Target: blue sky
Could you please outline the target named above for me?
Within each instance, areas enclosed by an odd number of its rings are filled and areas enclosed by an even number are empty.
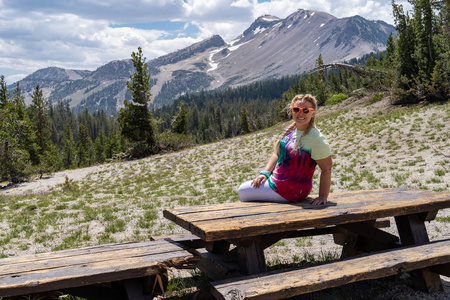
[[[93,70],[111,61],[130,58],[132,52],[141,47],[148,60],[183,48],[209,37],[214,34],[219,34],[227,43],[240,35],[259,15],[270,14],[283,19],[298,9],[323,11],[339,18],[358,15],[371,20],[383,20],[393,25],[391,0],[375,0],[371,1],[355,0],[296,0],[115,0],[0,0],[0,75],[4,75],[8,84],[12,84],[39,69],[54,66],[63,68]],[[410,7],[406,1],[395,1],[404,5],[406,10]]]

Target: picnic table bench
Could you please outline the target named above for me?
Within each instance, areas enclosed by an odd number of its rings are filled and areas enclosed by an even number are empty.
[[[359,280],[383,277],[395,274],[400,271],[411,272],[415,287],[430,292],[443,289],[439,274],[450,275],[450,249],[448,240],[430,244],[424,222],[433,220],[440,209],[450,208],[450,193],[406,189],[402,188],[332,193],[326,206],[312,206],[305,201],[298,203],[273,203],[261,202],[232,203],[173,208],[164,210],[164,216],[203,240],[206,245],[205,250],[198,253],[203,257],[210,257],[211,264],[199,264],[204,272],[217,281],[212,283],[214,295],[218,298],[235,299],[259,298],[264,299],[278,299],[340,285]],[[308,235],[333,234],[335,242],[342,245],[342,261],[336,261],[325,265],[291,271],[281,271],[274,275],[267,272],[264,254],[264,249],[281,239]],[[393,218],[397,226],[398,236],[382,230],[378,219]],[[229,265],[234,265],[238,268],[226,273]],[[310,283],[300,278],[312,277]],[[264,288],[268,286],[279,286],[272,290]],[[370,268],[364,268],[365,262],[371,263]],[[362,259],[355,256],[367,253]],[[338,274],[332,270],[342,270]],[[284,279],[288,284],[281,284]]]
[[[162,240],[145,242],[131,242],[101,245],[71,250],[65,250],[18,257],[0,259],[0,297],[7,297],[57,291],[90,299],[130,299],[149,299],[157,292],[164,292],[167,285],[167,270],[172,267],[179,268],[193,268],[199,259],[183,245]]]

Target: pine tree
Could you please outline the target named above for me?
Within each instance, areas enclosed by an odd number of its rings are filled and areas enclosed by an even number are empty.
[[[10,93],[8,92],[6,83],[2,75],[0,78],[0,179],[9,181],[16,183],[26,178],[31,172],[31,163],[28,151],[24,149],[20,142],[20,138],[22,135],[21,129],[24,124],[19,119],[18,114],[10,97]]]
[[[221,137],[222,137],[223,129],[223,118],[222,109],[219,107],[217,107],[215,111],[214,118],[215,127],[218,135]]]
[[[42,90],[37,85],[32,95],[32,102],[30,106],[31,115],[31,119],[36,136],[37,149],[38,155],[37,163],[35,169],[42,179],[44,174],[53,172],[55,169],[55,163],[52,161],[56,160],[55,154],[50,137],[50,129],[51,121],[49,116],[48,103],[44,98]]]
[[[101,129],[99,134],[94,143],[94,150],[96,163],[97,162],[101,163],[105,162],[106,158],[105,152],[107,143],[108,143],[107,139],[103,131],[103,129]]]
[[[242,133],[245,134],[250,132],[250,129],[248,119],[248,111],[246,107],[244,105],[241,109],[240,114],[240,128]]]
[[[178,112],[174,119],[172,127],[172,131],[175,133],[182,134],[187,134],[187,130],[188,118],[189,111],[186,109],[185,104],[183,100],[181,100],[177,106]]]
[[[197,105],[194,103],[193,107],[191,108],[188,120],[188,128],[190,132],[195,132],[198,130],[199,126],[199,111]]]
[[[225,133],[225,138],[230,138],[234,136],[233,131],[232,121],[230,119],[227,123],[227,127]]]
[[[435,65],[435,58],[436,54],[433,42],[433,14],[430,1],[428,0],[410,0],[410,1],[414,8],[414,15],[410,25],[414,34],[414,56],[417,66],[418,73],[416,74],[415,81],[420,90],[424,90],[429,85],[429,81]]]
[[[324,64],[321,53],[315,63],[315,69],[320,69],[317,73],[312,76],[312,85],[313,85],[312,89],[313,93],[316,98],[318,102],[318,104],[323,104],[328,99],[330,92],[327,79],[325,73],[326,72],[322,69],[324,65]]]
[[[121,152],[120,139],[120,137],[117,126],[114,126],[112,130],[111,136],[109,137],[106,152],[106,157],[110,159],[114,159],[115,155]]]
[[[8,91],[6,81],[5,83],[4,77],[2,74],[0,77],[0,109],[8,109],[8,105],[10,100],[10,95]]]
[[[26,150],[29,154],[32,164],[35,165],[39,164],[39,148],[36,142],[36,136],[30,119],[28,114],[26,113],[25,108],[24,98],[21,93],[21,89],[18,82],[15,89],[13,92],[13,97],[11,103],[11,112],[14,119],[14,124],[15,138],[18,142],[20,148]]]
[[[433,36],[434,43],[436,46],[437,57],[436,64],[433,70],[431,81],[431,92],[444,99],[449,97],[450,93],[450,0],[442,1],[439,6],[436,2],[435,4],[435,8],[440,10],[438,23],[441,28],[438,33]]]
[[[121,109],[118,115],[118,119],[121,126],[122,134],[134,144],[135,151],[135,155],[145,155],[156,151],[155,127],[152,116],[148,108],[151,95],[149,91],[150,87],[150,76],[147,72],[148,68],[142,53],[140,46],[137,53],[132,52],[132,59],[136,72],[130,77],[130,81],[127,81],[127,87],[132,97],[132,101],[124,100],[125,107]]]
[[[74,147],[74,139],[72,130],[70,124],[67,124],[64,131],[63,148],[63,160],[62,158],[64,168],[68,169],[72,168],[76,160],[75,154],[76,154]]]
[[[393,0],[393,10],[395,25],[397,31],[395,55],[395,61],[397,72],[396,78],[397,76],[396,86],[403,89],[408,89],[412,78],[413,74],[417,74],[416,64],[414,60],[414,44],[410,41],[414,41],[414,36],[410,26],[408,26],[410,22],[409,15],[404,15],[403,6],[399,4],[395,4]]]
[[[88,135],[88,131],[86,126],[82,124],[79,125],[78,136],[77,151],[78,167],[82,167],[89,166],[92,164],[92,159],[91,161],[92,155],[92,141]]]
[[[412,6],[413,10],[412,18],[405,14],[401,5],[392,2],[397,35],[394,41],[395,45],[394,58],[395,79],[394,92],[395,98],[393,103],[416,102],[424,98],[436,97],[444,97],[448,93],[450,73],[449,66],[449,53],[448,38],[445,34],[447,23],[440,21],[445,19],[445,9],[448,1],[414,0],[408,0]],[[434,13],[433,9],[440,10],[439,16]]]
[[[48,149],[49,137],[49,123],[48,106],[48,102],[44,99],[42,90],[39,87],[39,85],[37,85],[32,95],[32,103],[30,107],[32,116],[32,122],[35,127],[37,137],[37,141],[39,148],[39,154],[43,155],[44,151]]]

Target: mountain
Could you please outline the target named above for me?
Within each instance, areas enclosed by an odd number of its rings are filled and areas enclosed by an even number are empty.
[[[304,73],[313,67],[320,53],[325,63],[331,63],[357,58],[368,53],[386,50],[386,42],[390,33],[394,31],[394,27],[382,21],[371,21],[358,16],[343,18],[337,18],[327,13],[300,9],[284,19],[268,15],[259,17],[243,33],[230,43],[226,43],[220,36],[216,35],[183,49],[148,61],[148,68],[151,75],[151,89],[153,105],[158,106],[172,103],[177,96],[190,92],[243,85],[261,80]],[[90,111],[103,109],[114,115],[123,104],[123,100],[130,97],[126,90],[126,82],[134,72],[131,59],[110,62],[94,71],[64,69],[53,67],[38,70],[19,82],[28,105],[31,101],[31,94],[38,83],[46,99],[53,102],[61,100],[69,102],[71,107],[88,107]]]

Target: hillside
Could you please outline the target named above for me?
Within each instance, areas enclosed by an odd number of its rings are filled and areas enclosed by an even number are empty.
[[[237,188],[241,182],[252,179],[265,164],[273,148],[273,144],[287,123],[283,123],[271,128],[250,134],[188,149],[175,153],[154,156],[139,160],[113,163],[84,169],[60,172],[49,178],[22,184],[12,188],[0,191],[0,226],[2,234],[0,239],[1,255],[6,256],[19,255],[121,241],[143,241],[154,235],[181,233],[185,232],[162,217],[163,209],[169,207],[230,202],[238,201]],[[375,103],[371,95],[360,99],[351,98],[338,105],[320,108],[317,126],[328,138],[332,148],[334,163],[331,192],[401,187],[439,191],[450,191],[450,103],[410,107],[394,107],[390,105],[388,97]],[[340,249],[328,235],[309,239],[298,239],[281,242],[266,250],[266,258],[269,264],[302,260],[319,260],[325,257],[335,257]],[[439,299],[429,295],[412,291],[408,286],[408,277],[373,282],[355,284],[333,291],[338,295],[351,293],[357,299],[366,299],[367,294],[373,293],[373,299]],[[450,236],[450,209],[439,212],[437,219],[427,224],[428,233],[432,240]],[[445,293],[438,295],[442,299],[450,297],[450,278],[444,278]],[[317,178],[316,174],[313,194],[317,193]],[[392,225],[388,230],[396,232]],[[66,175],[69,180],[64,185]]]

